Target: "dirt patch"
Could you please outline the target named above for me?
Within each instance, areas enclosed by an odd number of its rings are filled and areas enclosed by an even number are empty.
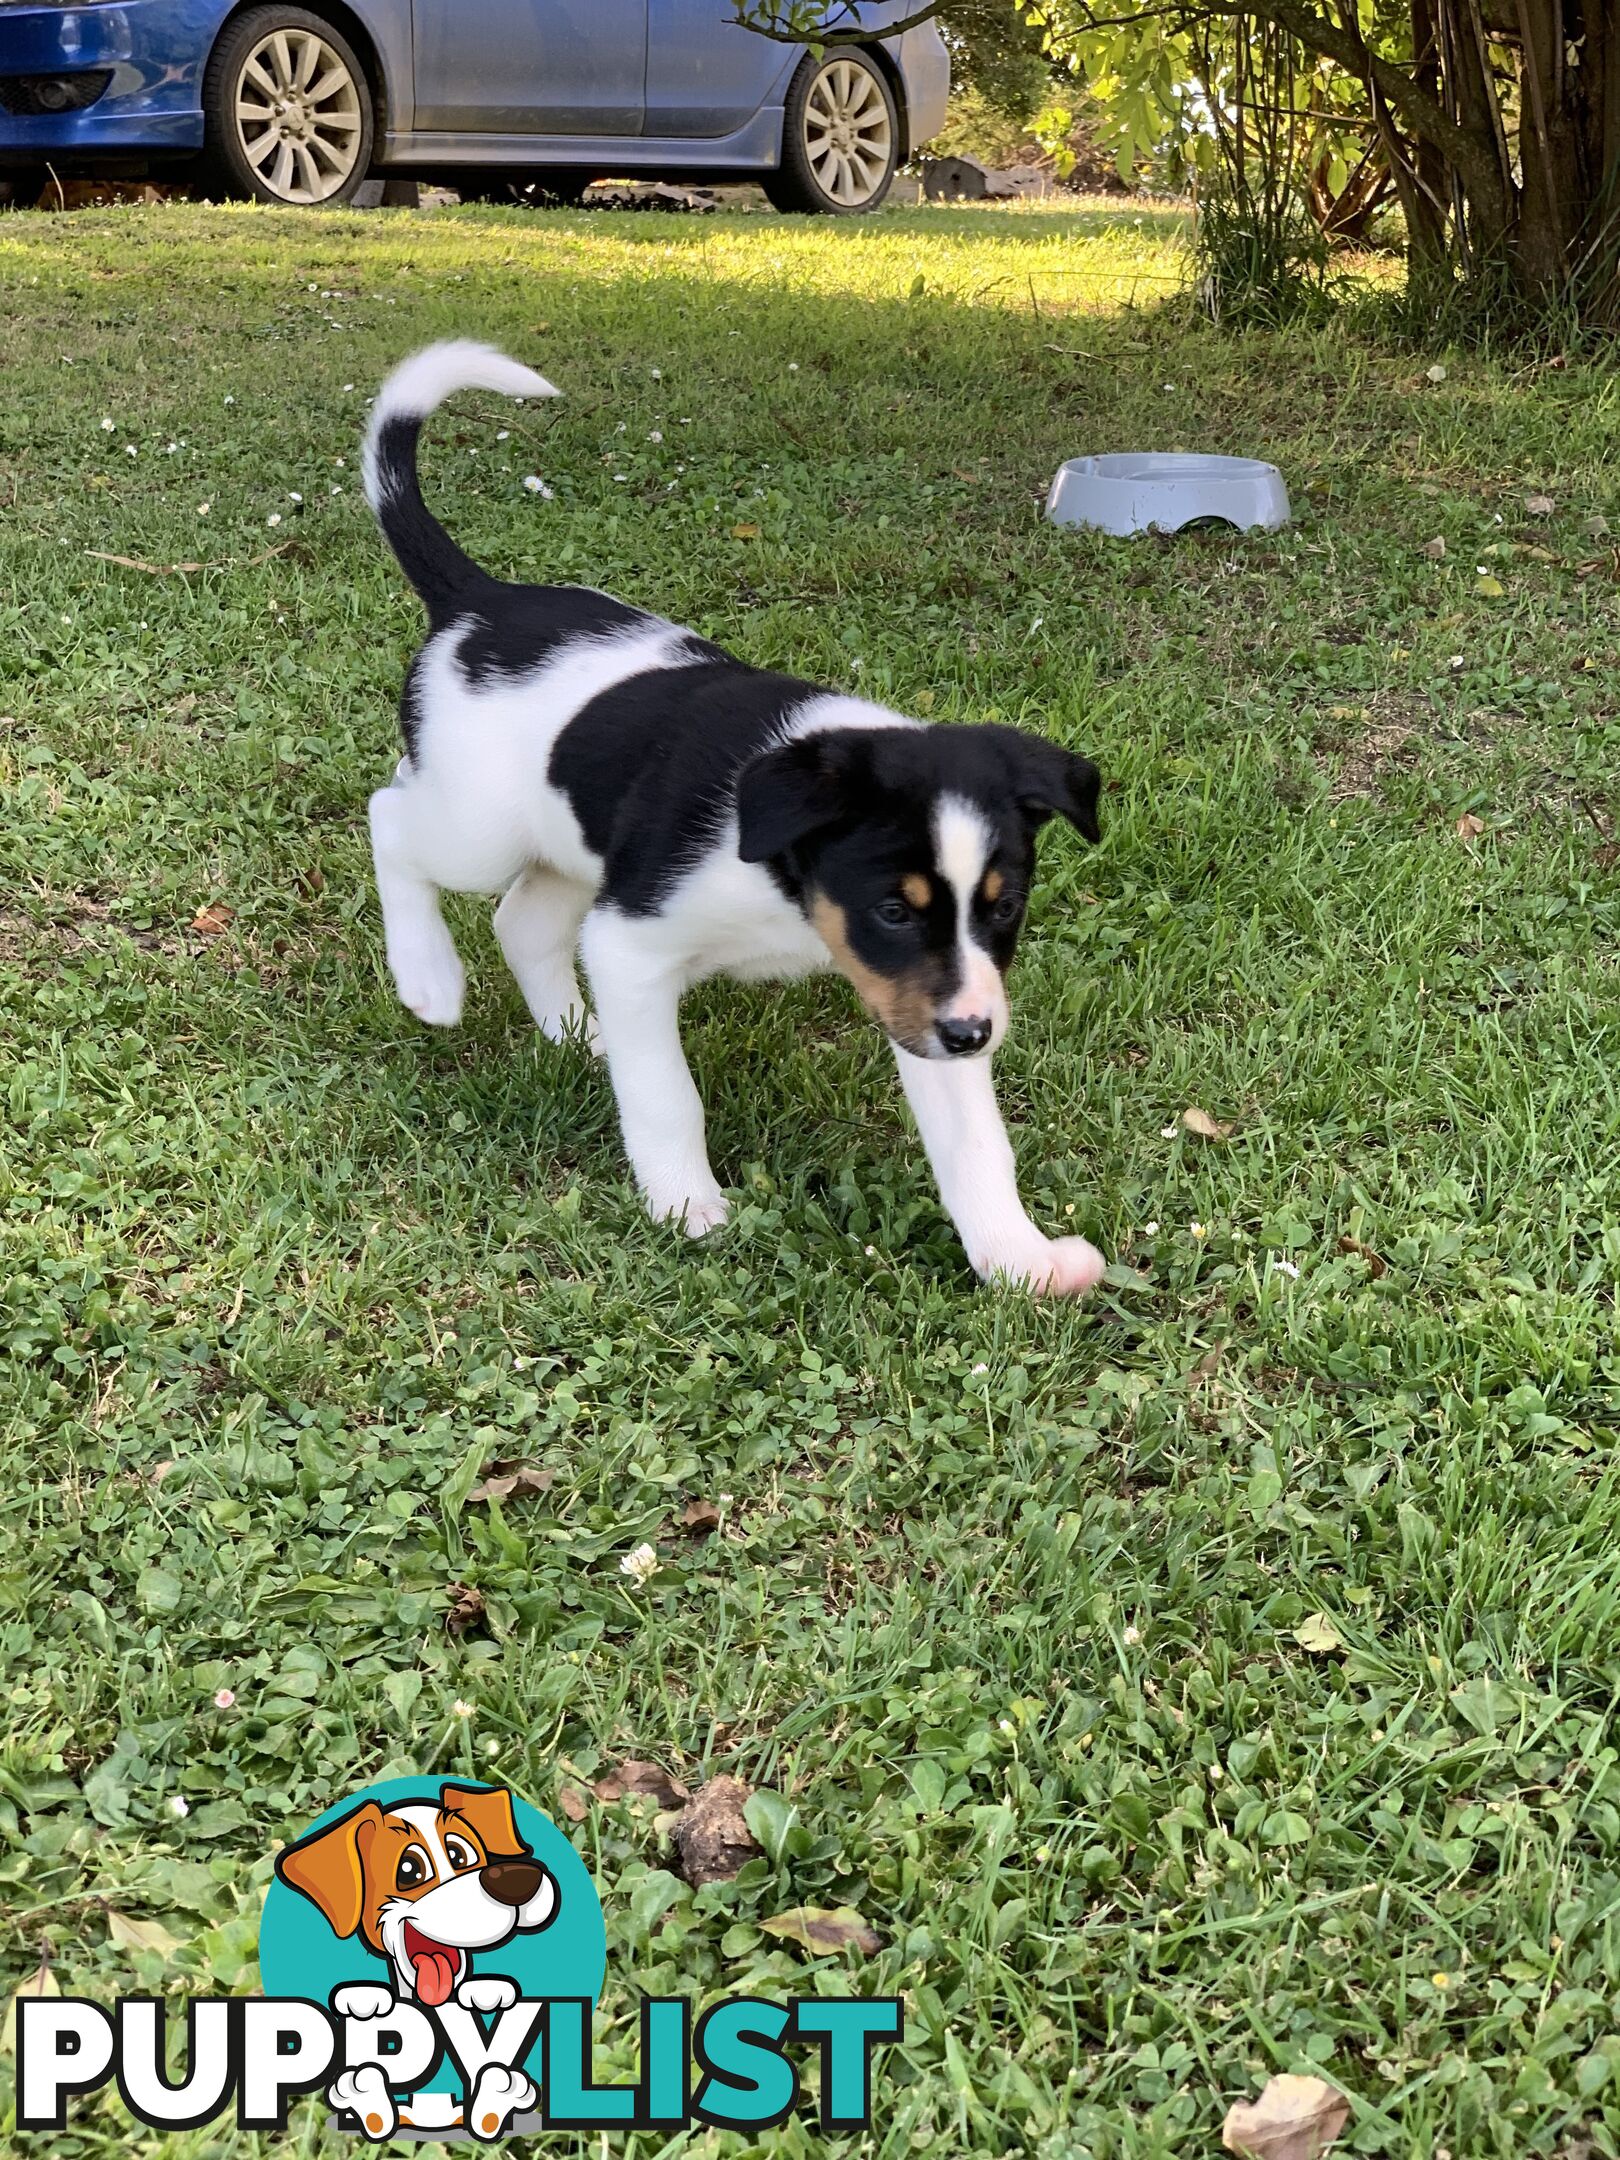
[[[1432,727],[1433,715],[1426,701],[1409,693],[1379,692],[1363,705],[1332,708],[1314,749],[1315,760],[1328,778],[1331,802],[1379,795],[1385,779],[1398,772],[1409,772],[1418,766],[1421,742]]]

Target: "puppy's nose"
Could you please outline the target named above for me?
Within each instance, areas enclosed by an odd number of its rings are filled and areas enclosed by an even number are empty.
[[[526,1904],[538,1891],[544,1878],[540,1865],[525,1859],[507,1859],[487,1863],[481,1871],[482,1887],[498,1902],[516,1908]]]
[[[970,1054],[983,1049],[990,1039],[992,1032],[992,1020],[987,1015],[965,1018],[942,1019],[936,1022],[936,1032],[945,1051],[952,1056]]]

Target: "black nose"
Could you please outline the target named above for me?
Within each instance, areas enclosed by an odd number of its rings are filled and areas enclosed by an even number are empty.
[[[970,1054],[980,1050],[989,1042],[992,1031],[992,1020],[983,1016],[960,1019],[943,1019],[936,1022],[936,1032],[946,1052],[952,1056]]]
[[[498,1902],[517,1908],[528,1902],[539,1891],[543,1878],[543,1869],[536,1863],[526,1859],[504,1859],[487,1863],[481,1871],[482,1887]]]

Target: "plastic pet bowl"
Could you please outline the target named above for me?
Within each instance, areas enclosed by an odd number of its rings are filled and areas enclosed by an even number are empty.
[[[1275,529],[1289,522],[1290,504],[1280,470],[1262,461],[1235,457],[1150,453],[1116,453],[1072,459],[1062,464],[1049,490],[1045,514],[1056,524],[1096,529],[1121,536],[1157,529],[1169,533],[1202,521],[1221,521],[1239,529]]]

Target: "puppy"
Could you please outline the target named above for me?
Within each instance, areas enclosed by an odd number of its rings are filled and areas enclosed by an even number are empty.
[[[500,2011],[517,1999],[517,1988],[505,1977],[472,1978],[470,1954],[506,1944],[516,1933],[544,1930],[555,1917],[559,1903],[555,1879],[524,1845],[505,1789],[482,1790],[445,1783],[436,1801],[404,1802],[386,1810],[370,1800],[276,1856],[279,1879],[314,1903],[339,1938],[356,1937],[390,1968],[391,1989],[360,1983],[338,1990],[334,2006],[348,2018],[386,2017],[395,2000],[412,2000],[436,2010],[452,2000],[473,2011]],[[356,2116],[366,2136],[380,2142],[401,2123],[420,2129],[452,2127],[464,2114],[440,2094],[422,2094],[396,2110],[384,2074],[376,2065],[344,2072],[327,2094],[331,2104]],[[535,2100],[534,2087],[524,2075],[489,2062],[475,2082],[466,2113],[475,2135],[488,2139]]]
[[[606,1058],[631,1166],[650,1212],[699,1237],[726,1220],[727,1202],[707,1158],[703,1109],[682,1049],[677,1009],[687,987],[717,973],[752,981],[836,968],[886,1032],[940,1192],[976,1271],[1045,1293],[1083,1295],[1103,1274],[1103,1257],[1083,1238],[1048,1239],[1023,1211],[989,1063],[1009,1024],[1006,985],[1035,869],[1035,833],[1056,813],[1096,841],[1099,774],[1088,760],[1002,725],[932,727],[867,701],[748,666],[692,632],[588,587],[503,584],[472,563],[425,508],[418,483],[416,452],[422,420],[451,393],[474,386],[525,398],[557,395],[550,382],[488,347],[456,341],[427,348],[397,368],[376,400],[364,452],[366,496],[428,615],[430,634],[409,668],[400,711],[405,749],[393,782],[370,798],[370,826],[389,965],[403,1003],[429,1025],[455,1025],[461,1014],[464,974],[437,901],[440,890],[502,892],[495,932],[539,1028],[555,1041],[582,1034]],[[588,1017],[575,976],[578,948],[595,1005]]]

